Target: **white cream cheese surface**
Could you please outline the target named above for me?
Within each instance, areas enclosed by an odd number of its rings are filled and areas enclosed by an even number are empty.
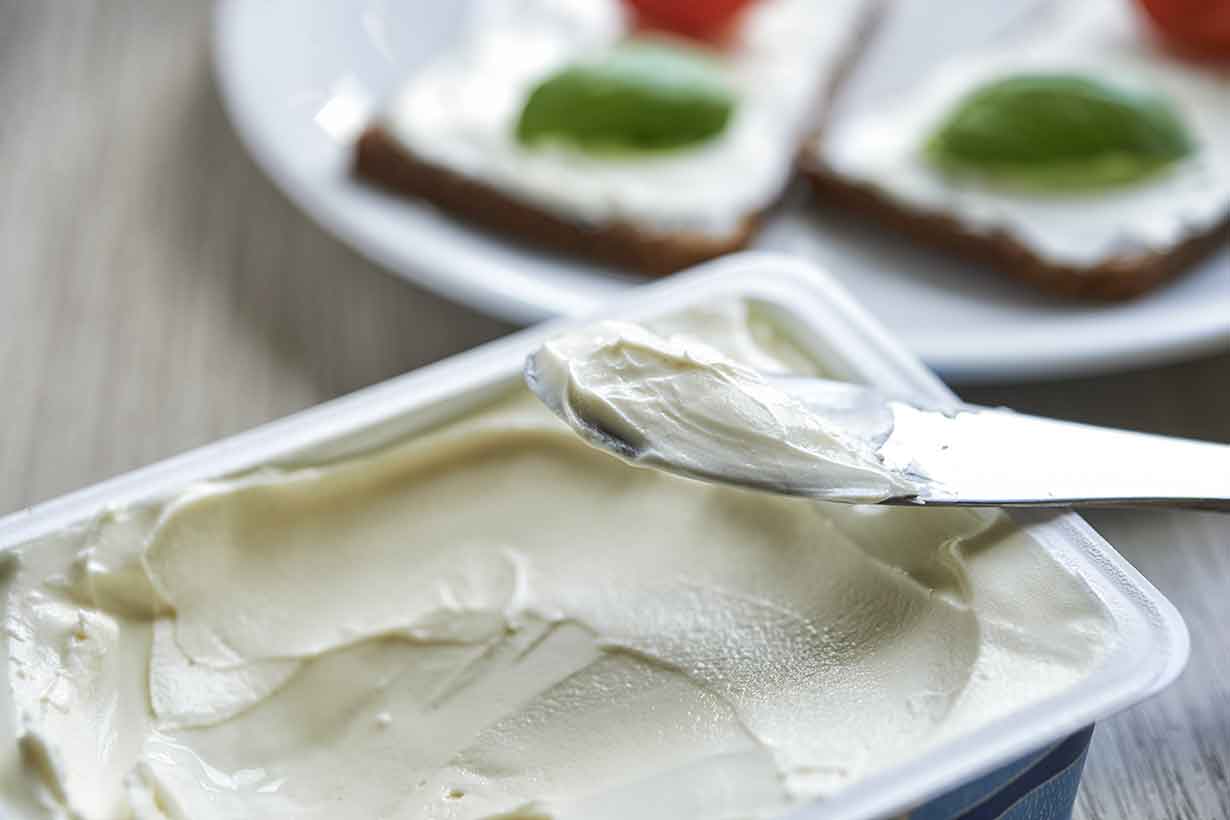
[[[264,470],[187,489],[163,504],[111,512],[79,528],[20,546],[2,564],[5,685],[0,703],[0,808],[16,818],[638,818],[670,820],[773,817],[1072,685],[1090,672],[1117,638],[1113,620],[1090,587],[997,512],[831,506],[714,486],[635,467],[589,447],[522,390],[487,408],[365,455],[311,467]],[[783,369],[806,360],[738,302],[657,322],[659,332],[701,335],[746,366]]]
[[[695,146],[654,154],[595,156],[564,147],[526,148],[517,142],[514,131],[523,105],[533,88],[553,72],[574,62],[598,58],[631,33],[622,0],[482,0],[462,41],[410,78],[386,108],[380,122],[414,156],[508,192],[571,219],[594,222],[624,222],[663,232],[694,232],[717,237],[736,231],[747,217],[769,206],[787,185],[800,142],[811,127],[824,90],[850,47],[868,0],[758,0],[740,20],[732,42],[717,56],[738,101],[731,122],[718,136]]]
[[[836,174],[871,187],[910,209],[948,215],[973,231],[1010,235],[1049,262],[1077,267],[1096,266],[1115,258],[1166,251],[1185,239],[1216,227],[1230,211],[1230,73],[1185,61],[1164,51],[1150,36],[1130,3],[1118,0],[1045,3],[1016,41],[995,43],[985,49],[951,57],[907,95],[840,116],[814,146],[817,156]],[[1062,194],[1015,191],[945,174],[931,167],[921,154],[925,140],[963,97],[986,83],[1017,73],[1082,73],[1131,89],[1160,93],[1173,104],[1194,138],[1196,150],[1191,156],[1138,183],[1097,191]]]

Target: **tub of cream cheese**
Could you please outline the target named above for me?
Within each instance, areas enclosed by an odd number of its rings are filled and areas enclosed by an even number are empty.
[[[525,356],[571,323],[535,328],[253,431],[0,520],[6,684],[0,693],[0,816],[20,818],[691,818],[1062,817],[1070,808],[1092,723],[1157,691],[1176,677],[1187,657],[1187,633],[1175,609],[1074,514],[849,507],[716,487],[631,466],[585,445],[531,398],[519,380]],[[700,339],[757,369],[825,374],[943,401],[952,395],[888,337],[823,273],[786,257],[736,255],[629,295],[602,315]]]

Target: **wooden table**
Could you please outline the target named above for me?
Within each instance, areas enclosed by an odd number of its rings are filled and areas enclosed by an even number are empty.
[[[284,199],[250,162],[229,127],[211,81],[208,57],[209,3],[130,0],[0,0],[0,386],[0,512],[8,512],[378,381],[506,333],[511,327],[455,306],[389,276],[319,230]],[[1194,656],[1182,680],[1156,699],[1100,725],[1077,811],[1082,818],[1228,818],[1230,807],[1230,519],[1208,514],[1119,512],[1090,515],[1093,524],[1180,607],[1192,630]],[[1230,442],[1230,357],[1222,356],[1177,366],[1076,382],[967,390],[970,399],[1103,423]]]

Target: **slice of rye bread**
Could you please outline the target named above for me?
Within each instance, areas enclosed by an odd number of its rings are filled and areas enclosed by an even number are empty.
[[[762,213],[746,216],[734,232],[720,237],[696,233],[661,233],[627,222],[584,223],[534,205],[496,186],[420,159],[397,142],[382,126],[371,125],[360,135],[353,168],[360,177],[394,192],[426,200],[462,218],[531,243],[579,255],[587,255],[658,277],[743,247],[758,228]]]
[[[682,231],[664,232],[630,221],[584,222],[528,201],[497,186],[418,157],[402,145],[383,127],[374,122],[362,132],[355,148],[353,173],[376,185],[406,196],[421,198],[457,216],[496,231],[539,245],[620,265],[651,276],[662,276],[745,247],[785,192],[788,183],[764,209],[743,215],[734,231],[721,235]],[[890,0],[868,0],[840,58],[830,71],[812,117],[816,128],[804,129],[799,141],[799,149],[826,119],[839,86],[869,41]]]
[[[826,166],[811,149],[804,150],[799,169],[808,180],[821,205],[863,215],[920,243],[954,252],[973,260],[982,262],[1048,292],[1069,297],[1112,301],[1131,299],[1155,287],[1196,263],[1230,237],[1230,217],[1207,231],[1196,233],[1166,250],[1117,256],[1091,267],[1058,264],[1040,256],[1024,242],[1007,232],[978,232],[947,213],[912,208],[871,185],[846,178]]]

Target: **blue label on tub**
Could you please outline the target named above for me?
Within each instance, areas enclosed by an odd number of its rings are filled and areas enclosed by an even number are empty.
[[[964,786],[950,792],[909,813],[908,820],[1069,820],[1071,815],[1086,755],[1093,731],[1091,726],[1059,743],[1000,768]]]

